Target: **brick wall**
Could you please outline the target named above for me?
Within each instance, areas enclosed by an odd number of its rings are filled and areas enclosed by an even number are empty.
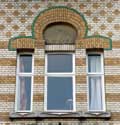
[[[96,1],[92,0],[78,1],[80,0],[43,0],[39,1],[29,0],[25,1],[17,0],[4,0],[0,0],[0,125],[22,125],[35,124],[50,125],[51,123],[54,125],[58,125],[59,121],[63,125],[119,125],[120,123],[120,77],[120,41],[119,37],[120,27],[120,9],[119,11],[120,1],[118,0],[109,0],[111,1],[100,0]],[[111,111],[112,113],[111,119],[107,120],[99,119],[90,119],[82,121],[82,120],[69,119],[65,120],[61,119],[45,120],[41,121],[29,120],[17,120],[11,121],[9,118],[9,112],[14,112],[15,102],[16,73],[16,63],[17,51],[10,51],[8,47],[9,41],[11,38],[15,38],[19,36],[32,36],[32,28],[31,30],[32,23],[35,18],[40,12],[53,6],[62,6],[73,8],[84,15],[85,18],[88,23],[88,36],[97,35],[102,35],[108,37],[112,39],[112,50],[107,51],[107,50],[104,51],[105,77],[106,104],[107,111]],[[51,22],[55,22],[55,18],[56,14],[54,16],[55,11],[50,13],[53,17],[48,16],[46,20],[47,11],[43,17],[39,17],[37,21],[34,29],[36,34],[35,39],[35,46],[31,39],[23,40],[22,38],[23,43],[18,41],[12,44],[13,48],[18,48],[21,46],[27,48],[35,48],[34,55],[35,60],[34,67],[34,72],[33,99],[33,111],[44,111],[44,70],[45,50],[44,41],[42,38],[42,32],[40,32],[40,27],[42,31],[47,24]],[[88,44],[85,44],[82,49],[80,44],[77,45],[80,47],[76,47],[75,51],[76,63],[76,107],[77,111],[87,111],[87,95],[86,72],[86,48],[90,48]],[[81,29],[85,29],[85,23],[81,24],[79,21],[84,21],[78,16],[78,21],[74,24],[74,13],[71,19],[64,17],[62,21],[70,22],[77,27],[80,24]],[[84,36],[85,32],[80,32],[78,39]],[[101,46],[104,48],[109,45]],[[26,41],[30,42],[30,44],[24,42]],[[94,46],[98,43],[93,43]],[[59,20],[62,19],[58,16]],[[44,23],[44,25],[40,23]]]

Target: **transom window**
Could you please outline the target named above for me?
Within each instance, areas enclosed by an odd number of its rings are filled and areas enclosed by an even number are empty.
[[[105,109],[105,104],[104,89],[104,76],[103,61],[103,54],[101,53],[88,53],[87,58],[88,67],[87,71],[88,83],[88,98],[89,104],[88,108],[89,106],[89,111],[104,111]]]
[[[59,45],[70,44],[70,45],[75,43],[76,37],[77,36],[77,32],[76,30],[72,25],[65,23],[57,22],[59,23],[53,23],[48,25],[44,31],[43,36],[45,40],[45,44],[48,45],[54,45],[58,44]]]
[[[74,74],[74,56],[73,54],[63,53],[64,54],[58,53],[49,53],[47,54],[46,55],[46,102],[46,106],[45,106],[47,111],[54,111],[59,112],[70,111],[74,111],[75,109],[75,98],[74,81]]]
[[[33,58],[32,54],[19,54],[17,60],[17,75],[16,80],[17,78],[16,94],[16,112],[30,112],[32,109],[32,89],[33,73],[33,69],[32,71],[33,65]]]

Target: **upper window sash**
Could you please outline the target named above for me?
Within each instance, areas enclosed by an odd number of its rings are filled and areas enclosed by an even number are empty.
[[[87,56],[87,74],[91,75],[89,74],[93,75],[91,74],[96,75],[100,75],[104,74],[104,70],[103,66],[104,68],[103,59],[103,54],[98,52],[94,52],[96,53],[88,53]]]
[[[46,57],[45,64],[46,64],[45,73],[49,75],[55,75],[53,74],[59,75],[63,75],[61,74],[68,75],[72,75],[70,74],[74,75],[75,71],[75,67],[74,69],[75,65],[75,58],[74,60],[75,56],[75,55],[71,53],[59,53],[61,54],[57,53],[49,53],[45,55],[47,56]],[[66,59],[65,56],[66,55],[68,55],[68,58]],[[51,60],[49,57],[50,55],[52,58]],[[65,61],[60,62],[61,60],[65,60]],[[55,58],[53,57],[56,56]],[[62,57],[63,55],[63,59]],[[69,68],[70,66],[70,70]],[[58,56],[60,57],[57,57]],[[53,61],[54,60],[56,61]],[[50,67],[52,68],[49,68]],[[60,68],[57,68],[58,67]]]
[[[17,74],[22,75],[29,75],[33,74],[33,54],[31,53],[20,53],[19,55],[18,53],[17,62]]]

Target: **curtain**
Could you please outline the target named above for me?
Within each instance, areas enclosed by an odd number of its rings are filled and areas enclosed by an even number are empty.
[[[92,110],[102,110],[103,108],[102,94],[102,90],[101,77],[89,77],[89,109]]]
[[[25,77],[20,77],[19,75],[19,92],[18,101],[19,99],[18,108],[20,110],[26,110],[27,102],[26,88],[26,87],[25,83],[26,85],[25,81]],[[25,67],[24,62],[22,57],[20,57],[20,61],[19,70],[20,72],[24,72]]]
[[[100,55],[88,55],[88,71],[91,72],[101,72],[101,64]]]
[[[93,75],[91,76],[89,76],[89,109],[93,111],[95,111],[99,110],[99,111],[103,109],[103,102],[102,98],[103,100],[102,93],[102,76],[100,75],[92,74],[93,73],[101,73],[101,58],[100,54],[92,54],[90,55],[89,53],[88,58],[88,73],[90,73]]]
[[[25,71],[25,67],[24,62],[22,57],[20,57],[20,61],[19,70],[20,72],[24,72]]]
[[[27,95],[26,91],[25,78],[24,77],[20,77],[20,110],[26,110],[27,106]]]
[[[18,89],[17,96],[17,110],[20,111],[30,110],[31,104],[31,79],[32,79],[30,75],[27,73],[31,73],[32,71],[32,56],[30,55],[20,55],[19,62],[20,60],[19,64],[19,68],[18,73],[19,73],[18,78],[18,87],[17,91]],[[23,74],[26,73],[26,75]]]

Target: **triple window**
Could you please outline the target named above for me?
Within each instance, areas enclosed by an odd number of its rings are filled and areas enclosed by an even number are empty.
[[[45,94],[45,111],[64,112],[68,112],[75,111],[75,55],[71,53],[48,53],[46,54],[45,65]],[[104,85],[104,79],[103,58],[103,54],[101,53],[88,53],[87,56],[87,71],[88,91],[88,110],[91,111],[104,111],[105,109]],[[16,80],[17,78],[16,93],[16,112],[28,112],[32,111],[32,93],[33,73],[33,55],[31,54],[23,53],[22,55],[22,53],[18,55],[17,62],[17,75]]]

